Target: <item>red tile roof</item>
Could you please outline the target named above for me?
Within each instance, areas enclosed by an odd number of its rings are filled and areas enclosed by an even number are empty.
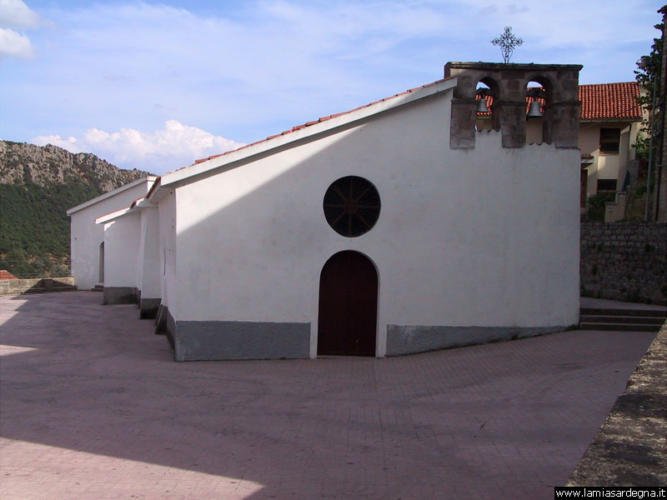
[[[642,120],[642,110],[636,100],[640,93],[640,88],[638,82],[623,82],[619,83],[579,85],[579,98],[582,103],[581,114],[581,120]]]
[[[18,278],[9,272],[10,271],[4,270],[0,270],[0,280],[5,280],[16,279]]]

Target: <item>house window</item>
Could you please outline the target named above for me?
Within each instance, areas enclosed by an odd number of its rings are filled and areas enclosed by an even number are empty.
[[[615,154],[619,152],[620,136],[620,128],[600,128],[600,153],[611,154]]]
[[[598,179],[597,184],[597,192],[616,192],[617,181],[616,179]]]
[[[356,176],[347,176],[339,179],[330,185],[324,196],[323,207],[326,219],[330,226],[338,233],[347,237],[355,237],[364,234],[374,226],[379,216],[381,203],[380,198],[375,186],[367,180]]]

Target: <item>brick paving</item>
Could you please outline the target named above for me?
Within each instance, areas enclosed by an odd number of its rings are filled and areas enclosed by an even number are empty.
[[[332,358],[313,360],[174,363],[166,338],[153,335],[151,321],[140,321],[135,306],[100,306],[101,295],[90,291],[0,298],[0,498],[404,498],[553,498],[553,486],[565,484],[655,334],[636,332],[574,331],[528,339],[388,359]]]
[[[616,401],[602,428],[571,475],[568,485],[592,486],[596,485],[635,486],[667,486],[667,323],[666,321],[629,380],[625,391]]]

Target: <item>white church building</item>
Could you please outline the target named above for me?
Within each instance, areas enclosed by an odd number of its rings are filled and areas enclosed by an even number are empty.
[[[105,253],[104,240],[104,227],[95,223],[98,218],[111,212],[125,209],[138,198],[145,196],[157,178],[150,176],[127,184],[67,210],[67,214],[70,218],[71,226],[71,239],[70,243],[71,255],[71,271],[78,289],[91,289],[104,283],[104,257]]]
[[[581,65],[447,63],[443,79],[343,113],[332,115],[147,181],[133,201],[96,216],[97,227],[103,228],[104,303],[138,300],[143,317],[157,313],[157,327],[170,338],[176,360],[311,358],[326,355],[390,356],[558,331],[577,324],[579,304],[579,189],[580,177],[578,75]],[[526,94],[529,82],[538,82],[544,88],[543,125],[535,144],[527,144]],[[477,131],[478,85],[482,81],[493,96],[490,130]],[[81,237],[73,216],[72,241]],[[96,264],[100,256],[98,248],[86,258]],[[81,255],[73,252],[73,267]]]

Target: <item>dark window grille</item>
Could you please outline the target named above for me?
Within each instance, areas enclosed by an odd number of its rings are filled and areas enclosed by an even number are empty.
[[[347,237],[356,237],[368,232],[375,224],[379,216],[381,205],[379,194],[374,185],[364,178],[353,176],[349,176],[338,179],[330,185],[325,194],[323,202],[323,208],[326,219],[330,226],[338,233]]]
[[[598,179],[597,184],[597,192],[616,192],[617,183],[616,179]]]
[[[600,153],[613,154],[619,152],[620,140],[620,128],[600,128]]]

